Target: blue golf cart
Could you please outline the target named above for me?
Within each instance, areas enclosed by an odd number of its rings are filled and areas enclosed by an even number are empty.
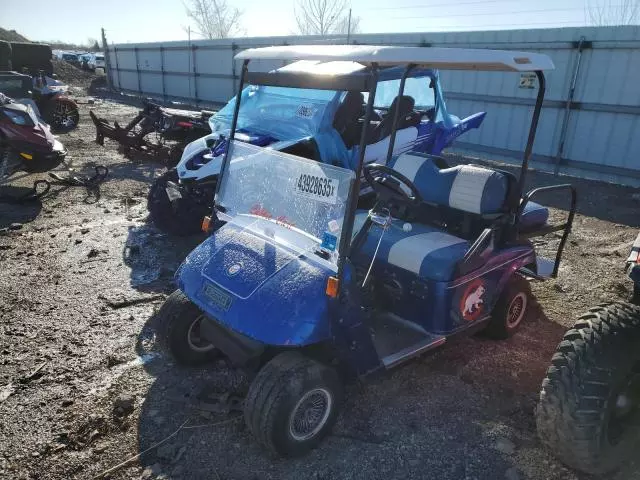
[[[322,162],[236,140],[244,97],[236,103],[218,182],[210,236],[187,257],[176,273],[177,288],[159,311],[158,341],[179,364],[194,365],[223,354],[234,364],[259,370],[249,389],[244,408],[247,426],[262,446],[286,457],[300,455],[317,445],[332,427],[341,405],[343,382],[389,369],[446,343],[453,337],[483,331],[496,338],[506,338],[518,330],[529,304],[526,278],[542,279],[556,275],[575,212],[575,190],[567,184],[522,193],[544,94],[544,71],[554,67],[549,57],[535,53],[437,48],[365,46],[288,46],[246,50],[235,57],[243,61],[239,93],[245,84],[324,91],[369,92],[355,160],[347,165]],[[368,130],[376,127],[374,97],[385,72],[402,70],[395,99],[401,99],[412,72],[438,68],[483,71],[535,71],[540,85],[519,177],[480,165],[447,165],[443,158],[413,151],[393,153],[404,120],[399,110],[394,111],[385,157],[374,163],[366,163]],[[539,190],[566,190],[571,203],[565,223],[550,225],[546,208],[529,201]],[[250,71],[251,60],[311,61],[320,66],[331,63],[330,74],[289,71]],[[538,256],[529,237],[562,231],[556,258],[548,261]],[[365,67],[342,74],[334,73],[336,64],[355,64]],[[366,183],[372,192],[362,194],[361,183]],[[313,109],[304,103],[298,108]]]
[[[317,89],[311,83],[306,87],[284,87],[252,83],[243,89],[240,97],[243,108],[239,112],[234,139],[243,142],[354,170],[358,160],[368,91]],[[462,133],[479,127],[486,115],[482,111],[461,120],[448,112],[437,69],[415,68],[407,76],[403,96],[397,96],[398,87],[404,72],[403,67],[381,69],[378,76],[374,109],[365,132],[366,153],[365,163],[384,163],[390,139],[392,121],[397,110],[399,117],[393,154],[412,151],[438,155]],[[177,235],[187,235],[199,231],[202,218],[210,210],[233,119],[236,102],[235,98],[208,120],[212,133],[186,145],[178,165],[156,180],[149,193],[148,208],[155,226]],[[324,62],[295,61],[268,74],[273,75],[294,73],[322,78],[331,75],[359,77],[370,67],[354,62]]]

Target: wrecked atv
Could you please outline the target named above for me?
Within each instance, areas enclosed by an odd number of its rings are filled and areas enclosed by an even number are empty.
[[[96,128],[96,142],[104,146],[104,138],[109,138],[115,140],[123,147],[125,154],[129,154],[132,150],[159,155],[166,147],[165,142],[176,142],[169,148],[166,163],[169,168],[174,167],[179,160],[185,145],[211,132],[207,121],[214,112],[182,110],[164,107],[147,99],[143,101],[143,108],[133,120],[123,127],[116,122],[112,125],[104,119],[98,117],[94,112],[90,111],[91,118]],[[155,138],[149,136],[155,132]]]
[[[69,87],[56,79],[47,76],[41,71],[36,75],[32,75],[32,95],[44,119],[48,122],[53,130],[58,132],[62,132],[71,130],[78,126],[80,118],[78,106],[74,100],[68,97],[68,93]]]
[[[10,71],[0,71],[0,92],[13,99],[16,103],[29,104],[37,116],[48,124],[53,131],[67,131],[76,127],[79,122],[79,111],[76,102],[67,96],[69,87],[52,77],[46,76],[42,70],[35,74]]]

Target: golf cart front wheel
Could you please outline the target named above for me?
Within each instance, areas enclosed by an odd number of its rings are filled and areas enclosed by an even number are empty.
[[[590,474],[603,474],[620,467],[633,453],[640,437],[640,330],[640,307],[628,304],[614,303],[593,308],[586,314],[581,316],[572,328],[564,336],[551,360],[551,364],[543,381],[536,416],[537,427],[540,438],[560,460],[571,467]]]
[[[272,452],[282,456],[293,457],[302,455],[316,447],[330,431],[336,419],[343,395],[342,384],[335,370],[297,352],[287,352],[278,355],[263,367],[251,385],[245,403],[245,420],[249,429],[261,445]]]
[[[206,319],[202,311],[185,296],[180,290],[175,290],[166,300],[160,309],[157,315],[158,324],[157,331],[158,342],[162,350],[167,353],[178,363],[184,365],[197,365],[205,363],[219,356],[220,352],[216,347],[201,336],[201,325]]]
[[[490,322],[486,330],[487,335],[493,338],[500,339],[506,339],[513,335],[521,325],[526,316],[530,301],[530,297],[529,284],[519,276],[515,275],[508,283],[501,294],[493,310]]]

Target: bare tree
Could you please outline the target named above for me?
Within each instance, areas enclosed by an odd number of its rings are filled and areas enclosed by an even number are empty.
[[[225,0],[189,0],[184,4],[187,15],[196,25],[194,32],[201,36],[210,39],[216,39],[227,38],[234,35],[242,34],[242,30],[240,24],[240,20],[242,13],[239,9],[229,6]]]
[[[640,0],[588,0],[586,8],[589,19],[591,24],[597,26],[609,26],[632,25],[638,24],[640,17]]]
[[[360,33],[360,17],[354,16],[352,15],[350,22],[349,21],[348,11],[340,20],[337,24],[335,28],[333,33],[338,34],[351,34]]]
[[[324,35],[348,33],[348,5],[346,0],[297,0],[294,10],[298,31],[302,35]],[[354,33],[359,27],[359,17],[351,18],[351,33]]]
[[[100,50],[100,46],[96,38],[88,37],[86,44],[87,50],[92,51],[98,51]]]

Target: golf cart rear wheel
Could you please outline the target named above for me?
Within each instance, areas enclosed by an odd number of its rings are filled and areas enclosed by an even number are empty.
[[[203,312],[184,295],[180,290],[175,290],[166,300],[157,314],[158,325],[157,330],[157,336],[160,347],[165,352],[171,355],[176,362],[183,365],[197,365],[205,363],[220,355],[220,351],[212,344],[201,337],[200,330],[202,321],[206,321]]]
[[[190,197],[188,193],[181,190],[182,198],[177,198],[172,203],[166,190],[171,184],[176,185],[180,184],[176,169],[171,169],[155,180],[150,189],[147,201],[147,206],[151,219],[155,226],[164,231],[177,236],[186,236],[201,233],[202,218],[210,212],[213,200],[200,204]]]
[[[335,370],[297,352],[286,352],[275,357],[262,368],[251,385],[245,403],[245,420],[249,429],[261,445],[272,452],[282,456],[293,457],[302,455],[316,447],[329,432],[335,422],[342,399],[343,391],[341,382]]]
[[[528,307],[530,302],[530,293],[528,283],[518,275],[514,275],[507,284],[499,298],[494,308],[490,322],[486,329],[487,335],[493,338],[500,339],[506,339],[513,335],[521,325],[526,316]]]
[[[590,474],[602,474],[613,470],[621,465],[634,451],[640,436],[640,325],[640,308],[629,304],[613,303],[593,308],[579,318],[572,329],[565,334],[554,355],[542,385],[536,416],[537,427],[540,438],[561,461],[574,468]]]

